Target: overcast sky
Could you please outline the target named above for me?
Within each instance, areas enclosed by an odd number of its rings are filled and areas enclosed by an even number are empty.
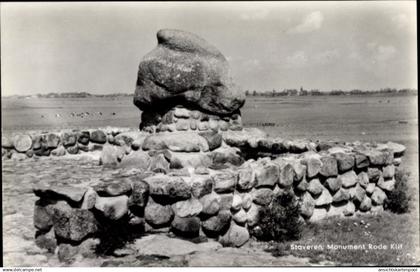
[[[156,46],[156,32],[162,28],[176,28],[196,33],[217,47],[227,58],[231,65],[233,78],[245,89],[263,91],[275,89],[293,88],[318,89],[325,91],[333,89],[376,89],[384,87],[417,88],[416,2],[412,1],[384,2],[279,2],[255,3],[251,2],[235,3],[218,2],[210,3],[152,3],[1,3],[1,73],[2,95],[73,91],[87,91],[93,93],[134,92],[138,65],[142,57]]]

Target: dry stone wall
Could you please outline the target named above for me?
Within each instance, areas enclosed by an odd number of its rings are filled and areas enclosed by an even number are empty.
[[[201,141],[192,139],[192,132],[187,131],[175,132],[186,134],[192,146],[197,142],[197,149],[175,141],[166,146],[159,142],[159,137],[170,133],[144,134],[136,132],[137,138],[130,137],[130,132],[124,132],[114,135],[114,141],[104,143],[101,158],[103,166],[127,168],[126,174],[111,180],[102,180],[84,188],[70,186],[52,187],[45,184],[33,189],[39,200],[35,203],[34,222],[37,231],[37,244],[42,247],[49,247],[58,243],[67,243],[75,246],[90,238],[113,239],[103,234],[105,226],[116,224],[132,233],[153,232],[172,232],[177,235],[191,238],[203,236],[216,239],[226,246],[242,246],[249,239],[253,229],[258,227],[260,209],[270,204],[273,198],[286,190],[292,190],[301,204],[301,217],[307,221],[316,221],[329,216],[351,216],[357,213],[376,213],[382,211],[387,195],[395,186],[395,169],[400,163],[405,147],[396,143],[378,144],[347,143],[343,145],[298,141],[285,141],[263,137],[264,133],[254,129],[246,129],[241,133],[229,130],[204,136],[194,133],[195,137],[201,137]],[[244,160],[239,146],[247,150],[265,148],[264,153],[271,152],[272,156]],[[130,145],[129,152],[115,155],[118,150],[123,150]],[[72,142],[78,142],[81,134],[76,137]],[[133,149],[134,142],[140,145]],[[121,139],[121,145],[116,144]]]

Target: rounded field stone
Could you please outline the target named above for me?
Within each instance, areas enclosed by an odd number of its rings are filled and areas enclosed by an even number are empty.
[[[130,196],[129,199],[128,204],[130,208],[134,207],[143,208],[146,206],[148,200],[149,192],[149,185],[145,182],[142,180],[135,180],[137,181],[132,181],[131,188],[132,186],[132,191]]]
[[[246,227],[242,227],[234,223],[232,223],[228,231],[224,235],[220,237],[219,242],[224,246],[230,246],[239,247],[246,243],[249,240],[250,236],[248,231]]]
[[[112,220],[117,220],[121,218],[128,213],[128,197],[125,195],[119,195],[121,196],[107,197],[98,197],[96,198],[95,209],[102,211],[103,215]]]
[[[47,147],[51,149],[57,148],[60,142],[60,137],[58,135],[51,133],[47,135],[46,139],[47,143]]]
[[[98,229],[97,222],[92,212],[88,210],[80,209],[74,209],[70,207],[67,203],[63,201],[59,201],[54,206],[53,226],[56,236],[70,241],[79,242],[89,235],[96,233]]]
[[[355,163],[355,158],[350,154],[339,152],[340,153],[335,153],[334,156],[337,160],[338,167],[338,171],[341,173],[345,172],[352,169],[354,167]]]
[[[206,132],[201,132],[198,134],[206,140],[208,144],[210,152],[211,151],[221,146],[222,144],[222,136],[221,134],[214,131],[210,131]]]
[[[224,211],[220,211],[217,215],[211,217],[203,221],[202,220],[202,225],[204,232],[210,236],[214,236],[218,234],[229,227],[232,216],[230,212],[225,210]]]
[[[89,143],[90,137],[90,132],[88,131],[83,131],[78,134],[78,141],[80,144],[87,145]]]
[[[161,205],[156,203],[150,200],[146,206],[144,213],[146,222],[151,225],[154,226],[158,227],[168,225],[172,220],[174,216],[174,213],[171,207],[171,205]]]
[[[2,136],[2,147],[6,149],[10,149],[14,148],[13,140],[8,137]]]
[[[24,153],[25,152],[29,150],[32,146],[32,138],[28,135],[16,135],[13,139],[13,144],[16,151]]]
[[[107,137],[105,133],[101,130],[96,130],[92,132],[91,131],[90,137],[90,141],[94,142],[92,143],[105,144],[107,140]]]
[[[241,209],[238,211],[234,214],[233,213],[233,217],[232,217],[235,222],[239,225],[244,225],[246,223],[247,219],[247,213],[242,209]]]
[[[177,202],[171,206],[176,216],[182,218],[186,217],[190,217],[198,215],[203,209],[203,206],[199,200],[195,198],[193,198],[183,201],[181,201]]]
[[[74,133],[66,132],[61,135],[62,141],[63,146],[67,148],[67,147],[75,145],[77,140],[77,135]]]
[[[201,213],[207,215],[213,215],[218,213],[221,207],[221,199],[219,195],[213,192],[210,194],[205,195],[199,199],[202,205],[202,209]]]
[[[269,204],[271,201],[273,197],[273,192],[271,189],[265,188],[260,188],[262,189],[257,189],[252,192],[253,202],[257,204],[265,206]]]
[[[343,189],[339,189],[333,196],[332,202],[337,203],[349,200],[350,198],[350,192],[349,194],[348,190]]]
[[[326,180],[325,184],[328,189],[330,189],[331,192],[335,192],[339,190],[341,188],[342,184],[342,180],[334,177],[331,177]]]
[[[338,172],[337,161],[334,157],[330,156],[322,156],[321,159],[322,164],[321,168],[319,172],[322,176],[327,177],[332,177],[337,176]]]
[[[247,212],[247,225],[251,227],[255,226],[259,221],[259,213],[261,206],[258,205],[253,203],[252,204],[248,211]]]
[[[201,176],[193,176],[191,180],[191,192],[194,197],[199,198],[203,196],[212,192],[213,186],[213,179],[209,176],[199,175]]]
[[[339,178],[341,182],[343,187],[346,188],[348,188],[354,186],[358,182],[358,178],[356,174],[353,170],[352,170],[338,176],[338,180]]]
[[[316,207],[328,205],[331,203],[332,203],[333,199],[328,189],[324,188],[322,191],[322,192],[319,197],[315,200],[315,205]]]
[[[76,145],[72,146],[68,146],[67,149],[67,153],[72,154],[78,154],[79,152],[79,147]]]
[[[273,187],[279,180],[280,173],[279,172],[279,167],[275,164],[268,164],[266,165],[261,167],[257,167],[255,170],[256,187],[267,186]]]
[[[358,175],[358,183],[364,188],[366,188],[369,183],[369,177],[367,173],[365,172],[360,172]]]
[[[151,195],[159,198],[165,199],[167,201],[172,202],[172,201],[189,199],[191,196],[191,185],[186,182],[182,177],[172,176],[168,176],[161,174],[157,174],[157,175],[145,178],[144,180],[149,186],[149,190]]]
[[[318,178],[313,178],[309,183],[307,190],[308,191],[314,196],[321,194],[324,187],[323,186]]]
[[[197,217],[183,217],[175,216],[171,224],[171,227],[179,234],[190,237],[195,237],[199,236],[200,224],[200,219]]]
[[[235,173],[229,172],[221,172],[223,173],[218,173],[213,176],[214,186],[214,191],[218,193],[223,193],[232,192],[235,188],[237,181],[237,176]]]
[[[300,211],[301,215],[302,215],[307,218],[310,218],[312,215],[315,208],[315,201],[311,195],[310,193],[306,192],[303,196],[301,200]]]
[[[125,179],[121,179],[110,182],[106,182],[104,181],[97,184],[93,186],[93,189],[101,196],[117,196],[125,194],[129,195],[131,193],[132,189],[131,185],[129,181],[130,180],[123,178]]]

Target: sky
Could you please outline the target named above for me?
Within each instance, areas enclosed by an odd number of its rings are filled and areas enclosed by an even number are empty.
[[[416,1],[322,2],[160,2],[148,2],[34,3],[1,3],[1,95],[27,95],[52,92],[87,92],[101,94],[118,92],[125,93],[134,92],[138,65],[144,55],[151,51],[157,44],[156,33],[161,28],[173,28],[194,32],[217,47],[229,61],[233,78],[245,90],[269,91],[290,88],[318,89],[322,91],[359,89],[400,88],[417,88],[417,48]]]

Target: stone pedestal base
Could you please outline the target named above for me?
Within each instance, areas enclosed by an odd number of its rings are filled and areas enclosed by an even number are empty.
[[[173,131],[213,131],[242,130],[242,122],[240,112],[227,116],[221,116],[204,113],[197,110],[190,110],[184,107],[175,107],[175,108],[162,112],[150,112],[144,111],[142,114],[140,129],[146,131],[153,133],[158,132]]]

